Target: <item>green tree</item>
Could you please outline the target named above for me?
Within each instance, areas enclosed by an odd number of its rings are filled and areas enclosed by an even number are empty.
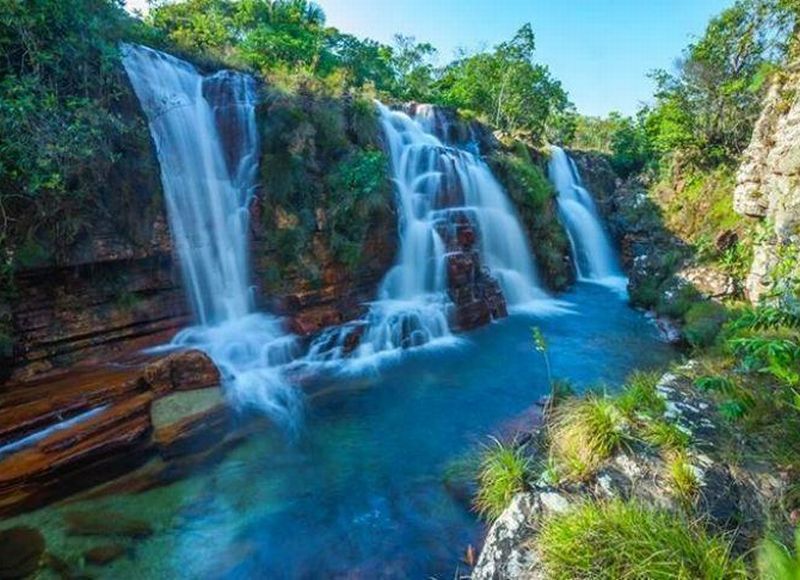
[[[535,38],[531,25],[526,23],[510,41],[502,43],[490,52],[484,52],[469,56],[465,55],[446,67],[438,84],[443,103],[474,113],[495,126],[511,134],[526,134],[539,140],[543,137],[549,121],[554,120],[556,115],[567,110],[570,105],[566,93],[557,80],[553,79],[547,68],[534,62]]]
[[[655,148],[661,155],[677,151],[699,163],[714,164],[736,158],[749,141],[753,125],[760,111],[760,105],[769,72],[786,57],[791,30],[795,23],[796,13],[788,8],[788,3],[777,0],[740,0],[709,23],[703,36],[686,49],[674,72],[656,71],[652,76],[656,84],[656,103],[647,122]]]

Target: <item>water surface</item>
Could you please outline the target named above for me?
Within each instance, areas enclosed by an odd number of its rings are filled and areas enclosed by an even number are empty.
[[[129,541],[130,555],[104,568],[88,568],[93,576],[113,578],[452,578],[468,544],[479,545],[484,530],[465,501],[443,484],[447,466],[511,422],[518,423],[547,390],[543,361],[531,346],[530,325],[539,325],[549,341],[554,375],[569,379],[582,388],[598,384],[617,385],[631,369],[664,365],[674,353],[658,339],[655,328],[639,313],[629,308],[615,291],[600,285],[582,284],[562,298],[569,305],[563,312],[545,317],[522,313],[465,336],[461,345],[412,353],[374,375],[317,381],[307,404],[304,427],[298,439],[290,441],[268,428],[254,434],[222,460],[177,483],[148,492],[44,509],[17,519],[44,529],[50,551],[73,561],[87,548],[109,542],[101,538],[68,538],[63,531],[62,513],[79,509],[120,512],[150,521],[156,532],[149,539]]]

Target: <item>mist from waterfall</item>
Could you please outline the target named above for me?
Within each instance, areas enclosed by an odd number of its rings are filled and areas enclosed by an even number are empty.
[[[601,283],[619,289],[624,289],[627,281],[622,272],[610,238],[603,225],[595,203],[591,195],[583,185],[578,170],[573,161],[561,147],[551,146],[549,165],[549,177],[558,193],[557,199],[560,216],[566,227],[579,280]]]
[[[202,349],[211,357],[222,373],[227,395],[235,404],[258,406],[279,421],[292,422],[300,405],[297,393],[282,377],[281,368],[296,355],[295,338],[285,332],[279,319],[255,311],[251,296],[249,264],[249,209],[257,184],[259,152],[255,110],[257,89],[254,79],[247,75],[225,70],[205,77],[189,63],[143,46],[122,45],[123,64],[146,115],[157,153],[173,243],[177,252],[185,286],[197,324],[180,332],[170,346]]]
[[[457,147],[446,143],[448,128],[437,117],[438,109],[420,104],[414,117],[378,103],[379,115],[391,161],[391,170],[396,193],[400,234],[400,246],[395,265],[385,276],[379,288],[377,300],[369,305],[369,310],[363,320],[323,333],[312,345],[308,361],[334,361],[346,358],[371,364],[376,356],[396,356],[409,347],[452,343],[457,340],[451,333],[449,322],[454,306],[448,294],[447,265],[447,245],[442,235],[452,224],[451,216],[458,214],[468,215],[476,229],[481,260],[499,282],[510,308],[523,307],[546,300],[548,295],[540,289],[530,250],[523,230],[505,193],[474,146]],[[352,336],[357,336],[358,345],[348,353],[348,344]]]

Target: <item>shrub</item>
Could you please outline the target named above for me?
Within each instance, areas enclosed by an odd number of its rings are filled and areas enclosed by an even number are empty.
[[[362,246],[371,222],[376,212],[386,208],[390,204],[389,189],[388,160],[383,152],[376,150],[358,150],[337,164],[327,178],[329,190],[328,216],[332,239],[332,247],[337,258],[351,269],[355,269],[360,263],[363,257]]]
[[[746,569],[741,560],[732,558],[729,543],[687,522],[679,516],[658,510],[650,510],[636,503],[627,503],[616,500],[608,503],[588,503],[546,521],[538,537],[537,547],[550,579],[557,580],[571,580],[577,578],[597,580],[665,580],[669,579],[700,580],[743,579],[747,577]]]
[[[728,325],[728,329],[734,332],[738,332],[750,330],[755,331],[775,330],[782,327],[800,329],[800,313],[788,309],[769,306],[763,306],[755,308],[748,308],[744,310],[733,320]]]
[[[727,319],[727,312],[724,307],[712,301],[704,301],[692,304],[684,316],[684,322],[683,333],[690,345],[696,348],[709,346],[713,344],[720,332]]]
[[[517,143],[513,151],[497,152],[490,159],[491,166],[513,201],[528,231],[539,268],[548,284],[555,288],[563,288],[569,283],[571,276],[569,262],[566,258],[570,253],[568,237],[557,215],[555,201],[556,192],[548,180],[542,167],[533,161],[525,144]]]
[[[557,408],[551,423],[550,436],[551,454],[560,474],[570,479],[583,479],[592,473],[626,438],[626,430],[627,422],[623,414],[612,400],[600,395],[590,394],[583,398],[567,401]]]
[[[664,288],[658,299],[656,306],[656,310],[658,314],[671,317],[676,319],[680,319],[688,312],[692,305],[700,300],[700,294],[693,286],[689,284],[682,283],[671,288]]]
[[[527,455],[524,447],[511,444],[505,444],[494,438],[492,444],[484,447],[481,455],[480,466],[477,480],[478,484],[478,490],[474,502],[475,509],[481,516],[490,521],[495,520],[510,503],[513,497],[518,493],[524,491],[526,479],[531,468],[531,460]]]

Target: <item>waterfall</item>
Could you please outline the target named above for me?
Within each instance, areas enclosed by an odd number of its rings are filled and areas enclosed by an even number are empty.
[[[280,319],[254,311],[251,296],[248,247],[249,229],[249,209],[257,184],[259,142],[255,117],[256,87],[253,77],[228,70],[204,77],[190,63],[142,46],[122,45],[123,64],[149,122],[150,131],[156,148],[172,237],[197,325],[183,330],[174,338],[172,346],[199,348],[210,355],[223,375],[228,396],[236,403],[258,405],[279,420],[292,419],[299,403],[293,388],[283,380],[280,367],[293,359],[295,339],[283,331]]]
[[[380,119],[389,153],[398,206],[400,245],[396,263],[383,279],[378,292],[378,300],[372,303],[364,319],[340,329],[333,329],[325,333],[312,344],[309,361],[337,360],[346,356],[354,360],[369,359],[378,354],[397,354],[409,347],[453,342],[449,320],[455,307],[449,294],[447,267],[448,249],[447,237],[459,225],[468,220],[476,231],[481,262],[499,282],[509,307],[521,307],[548,297],[540,288],[525,234],[505,193],[473,145],[456,146],[447,142],[451,129],[435,107],[419,105],[414,117],[378,103]]]
[[[560,214],[565,224],[570,241],[579,280],[598,282],[617,288],[625,288],[626,281],[619,266],[617,256],[608,234],[604,228],[595,203],[590,194],[583,185],[574,162],[561,147],[551,146],[551,155],[549,163],[549,177],[558,193],[557,200]]]

